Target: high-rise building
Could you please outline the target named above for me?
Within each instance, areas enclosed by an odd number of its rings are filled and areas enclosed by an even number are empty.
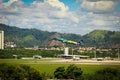
[[[1,31],[0,29],[0,49],[4,49],[4,31]]]

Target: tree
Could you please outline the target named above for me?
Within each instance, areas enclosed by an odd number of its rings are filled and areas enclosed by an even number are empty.
[[[42,78],[39,73],[39,72],[32,68],[28,66],[24,65],[19,65],[5,64],[0,64],[0,80],[26,80],[24,79],[31,80],[42,80]]]
[[[65,77],[65,71],[64,67],[58,67],[54,73],[54,77],[56,77],[58,79],[64,79]]]
[[[119,77],[120,71],[119,70],[112,68],[105,68],[105,69],[97,71],[95,74],[96,75],[92,75],[94,76],[92,80],[120,80],[120,75]]]
[[[20,67],[21,66],[17,66],[6,64],[0,64],[0,76],[1,80],[24,80],[25,76],[25,70]]]
[[[64,67],[58,67],[54,73],[54,77],[58,79],[75,79],[79,78],[82,74],[82,72],[81,68],[78,68],[78,67],[74,65],[72,65],[68,66],[68,67],[65,71]]]
[[[27,74],[26,73],[26,78],[29,80],[42,80],[42,77],[41,77],[39,72],[29,66],[25,65],[21,65],[21,67],[25,70]]]
[[[120,75],[119,77],[120,72],[119,69],[113,68],[104,68],[104,69],[96,71],[94,74],[85,74],[78,78],[76,79],[75,77],[75,80],[120,80]]]
[[[69,79],[73,79],[77,78],[81,76],[83,72],[81,69],[82,68],[79,68],[73,64],[69,66],[68,67],[66,70],[66,78]]]

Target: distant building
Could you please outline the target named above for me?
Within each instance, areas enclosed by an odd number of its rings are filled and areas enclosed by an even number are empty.
[[[0,49],[4,49],[4,31],[1,31],[0,29]]]
[[[16,47],[16,44],[15,43],[11,41],[12,42],[6,42],[5,44],[5,48],[10,47],[8,48],[12,48]]]

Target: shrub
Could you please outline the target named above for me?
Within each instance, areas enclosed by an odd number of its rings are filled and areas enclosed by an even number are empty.
[[[6,64],[0,64],[0,76],[1,80],[24,80],[25,76],[25,74],[26,74],[24,69],[23,69],[19,66],[10,65]]]
[[[79,69],[78,67],[74,65],[72,65],[68,66],[68,67],[65,71],[64,67],[59,67],[55,70],[54,75],[55,78],[60,79],[76,79],[82,75],[83,72],[80,67]]]
[[[54,78],[55,77],[58,79],[64,79],[65,77],[65,71],[64,67],[59,67],[55,70],[54,74]]]
[[[66,69],[66,78],[69,79],[73,79],[77,78],[81,76],[83,72],[80,67],[79,69],[78,67],[74,65],[71,65],[67,67],[69,68]]]
[[[94,76],[95,76],[94,79],[95,80],[120,80],[120,75],[119,77],[120,71],[119,70],[112,68],[105,68],[105,69],[97,71]]]

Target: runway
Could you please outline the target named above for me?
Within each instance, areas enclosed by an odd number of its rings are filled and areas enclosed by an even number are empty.
[[[68,59],[62,59],[58,60],[53,60],[48,62],[51,63],[59,63],[72,64],[91,64],[91,65],[93,64],[96,65],[94,64],[99,65],[120,65],[120,61],[118,60],[105,60],[101,61],[93,60],[86,60],[82,59],[78,60]]]

